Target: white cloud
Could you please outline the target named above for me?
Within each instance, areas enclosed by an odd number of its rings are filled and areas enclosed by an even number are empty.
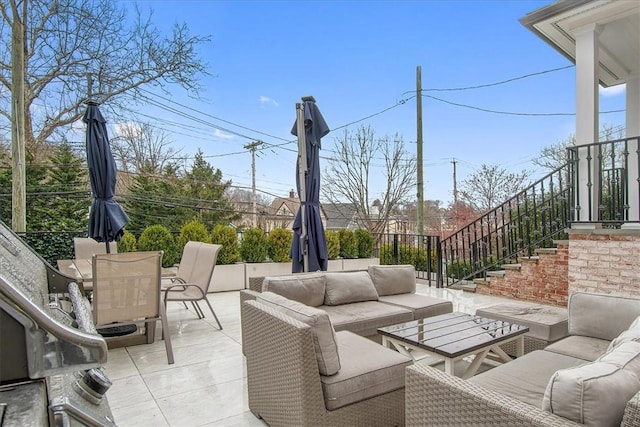
[[[215,129],[214,132],[214,136],[223,139],[233,139],[234,136],[230,134],[226,133],[219,129]]]
[[[624,84],[618,84],[620,85],[613,86],[606,88],[600,87],[599,93],[603,96],[609,97],[612,96],[616,96],[625,92],[626,90],[626,85]]]
[[[270,98],[266,96],[260,96],[260,98],[259,100],[261,104],[271,104],[277,107],[279,106],[279,103],[277,101]]]

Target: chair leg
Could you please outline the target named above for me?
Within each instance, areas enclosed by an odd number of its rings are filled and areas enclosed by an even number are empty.
[[[198,304],[197,301],[191,301],[193,307],[199,319],[203,319],[205,317],[204,314]]]
[[[166,310],[163,309],[164,306],[161,305],[161,309],[163,312],[161,313],[162,331],[162,337],[165,342],[165,347],[169,364],[174,364],[174,359],[172,347],[170,337],[170,333],[167,319],[166,314]]]
[[[213,307],[212,306],[208,300],[207,296],[205,294],[204,299],[209,307],[218,325],[220,331],[221,330],[224,329],[223,328],[217,316],[214,311]]]

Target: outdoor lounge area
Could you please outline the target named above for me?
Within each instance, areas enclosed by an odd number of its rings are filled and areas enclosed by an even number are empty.
[[[114,384],[107,395],[117,426],[261,426],[266,424],[251,413],[248,406],[246,368],[242,348],[239,291],[208,293],[208,298],[225,328],[219,331],[216,321],[210,314],[200,321],[192,309],[188,310],[180,303],[170,303],[167,310],[172,344],[175,356],[175,364],[167,365],[164,343],[160,339],[150,345],[143,345],[109,350],[109,356],[105,371]],[[468,293],[459,290],[439,289],[418,283],[416,293],[428,296],[447,299],[453,303],[453,310],[471,314],[477,309],[508,301],[504,298]]]

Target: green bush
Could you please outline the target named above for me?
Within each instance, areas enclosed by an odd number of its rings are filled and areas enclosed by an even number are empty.
[[[233,227],[220,224],[216,224],[211,233],[211,243],[223,245],[218,254],[217,263],[222,265],[227,264],[232,264],[241,260],[240,256],[236,231]]]
[[[240,244],[239,251],[242,258],[245,262],[251,262],[255,263],[264,262],[267,256],[267,237],[263,231],[263,230],[256,228],[250,228],[244,231]]]
[[[192,241],[208,243],[210,242],[210,236],[205,226],[201,223],[196,220],[191,221],[186,223],[181,227],[180,231],[179,240],[180,248],[184,248],[187,242]]]
[[[357,242],[355,236],[353,232],[347,229],[342,229],[338,231],[340,246],[340,256],[345,259],[351,259],[358,258],[358,249]]]
[[[329,260],[334,260],[339,258],[340,254],[340,241],[338,233],[334,231],[326,231],[325,236],[327,244],[327,251]]]
[[[140,237],[137,245],[139,251],[155,251],[160,250],[164,251],[163,262],[163,267],[169,267],[174,265],[179,260],[179,252],[177,246],[173,237],[167,228],[161,225],[155,225],[145,228]]]
[[[137,243],[136,238],[134,234],[130,232],[125,230],[125,231],[121,239],[117,244],[118,252],[133,252],[137,251]]]
[[[292,241],[293,233],[287,229],[281,228],[276,228],[269,232],[267,239],[267,254],[273,262],[286,262],[291,261],[290,255],[289,257]]]
[[[372,256],[374,248],[374,239],[372,235],[368,230],[364,229],[358,229],[354,231],[354,235],[357,243],[358,254],[358,258],[369,258]]]

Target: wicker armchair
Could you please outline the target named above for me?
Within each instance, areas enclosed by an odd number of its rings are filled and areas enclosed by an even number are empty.
[[[530,426],[578,426],[582,425],[507,396],[470,383],[460,378],[449,375],[437,369],[421,364],[416,364],[406,369],[406,426],[461,427],[494,427],[503,426],[507,427]],[[638,411],[640,404],[640,392],[627,403],[622,427],[640,426],[640,415]]]
[[[257,416],[264,419],[270,426],[391,426],[404,425],[404,389],[397,390],[330,411],[326,409],[318,366],[316,359],[312,334],[310,327],[278,311],[252,301],[242,302],[242,333],[246,356],[249,409]]]

